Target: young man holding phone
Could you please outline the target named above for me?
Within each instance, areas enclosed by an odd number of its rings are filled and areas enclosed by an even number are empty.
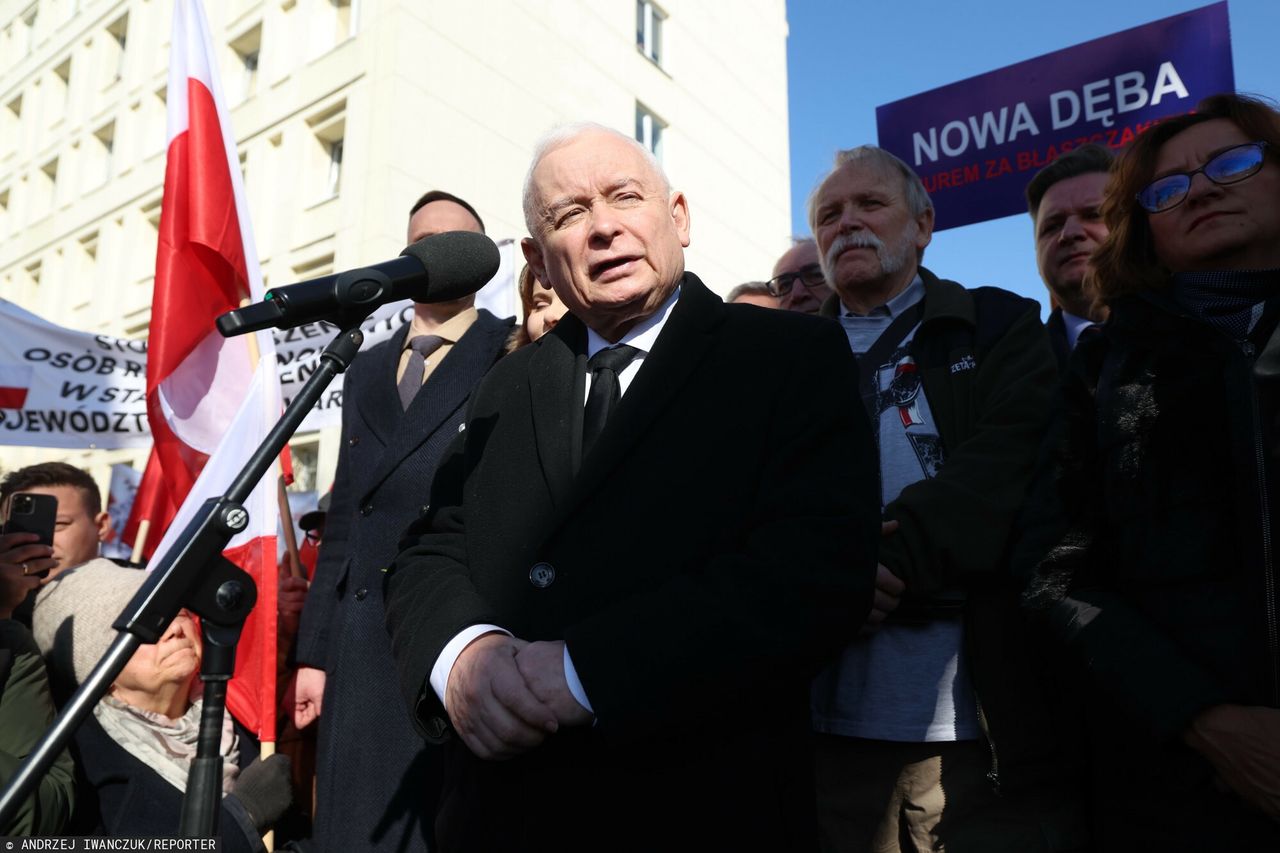
[[[25,590],[38,584],[23,579],[55,576],[60,572],[86,562],[98,556],[100,544],[110,532],[110,517],[104,510],[97,485],[87,472],[66,463],[51,462],[34,465],[9,473],[0,484],[0,515],[7,523],[13,514],[13,497],[20,494],[45,495],[56,498],[57,504],[51,545],[42,544],[40,534],[6,532],[0,535],[0,572],[4,575],[6,592],[12,587],[21,587]]]

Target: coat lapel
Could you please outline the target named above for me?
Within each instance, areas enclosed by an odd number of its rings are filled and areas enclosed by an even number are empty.
[[[387,346],[376,352],[372,350],[367,354],[374,362],[367,371],[362,371],[361,376],[365,380],[361,387],[354,388],[344,385],[344,390],[351,395],[357,411],[373,434],[384,447],[390,443],[403,416],[396,386],[396,376],[399,359],[410,327],[407,322],[389,340]]]
[[[582,421],[581,412],[585,394],[586,350],[586,327],[575,317],[567,314],[553,330],[536,343],[529,367],[529,391],[535,442],[541,467],[554,503],[558,509],[568,495],[577,466],[581,443]]]
[[[692,274],[686,272],[681,285],[681,295],[655,343],[589,455],[583,461],[563,510],[566,514],[597,489],[659,415],[674,399],[694,373],[714,340],[711,332],[721,319],[722,301]]]
[[[394,471],[398,465],[441,427],[466,401],[469,395],[495,361],[509,330],[508,325],[484,311],[435,369],[398,422],[374,475],[368,482],[365,493],[374,489]],[[391,392],[395,405],[399,405],[398,393],[394,387]],[[394,383],[395,371],[393,367],[389,375]]]

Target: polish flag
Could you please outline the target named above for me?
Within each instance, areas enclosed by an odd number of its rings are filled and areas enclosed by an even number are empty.
[[[31,381],[32,368],[16,365],[0,365],[0,409],[20,409],[24,407]]]
[[[250,226],[237,153],[216,68],[214,44],[200,0],[175,0],[168,84],[168,144],[147,368],[147,409],[156,448],[137,499],[138,506],[163,508],[166,497],[153,491],[161,483],[177,516],[150,520],[155,529],[168,529],[155,550],[154,566],[174,544],[199,505],[224,491],[282,411],[273,339],[268,331],[224,340],[213,324],[220,313],[239,307],[242,299],[262,300],[263,288]],[[238,650],[235,675],[228,688],[227,709],[264,741],[275,741],[276,653],[276,471],[271,471],[255,489],[246,506],[251,519],[247,529],[233,539],[224,554],[252,575],[258,587],[258,601],[244,628]]]

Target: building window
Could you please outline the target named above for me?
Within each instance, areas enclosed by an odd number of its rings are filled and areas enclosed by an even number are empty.
[[[8,226],[10,199],[10,192],[8,188],[0,189],[0,239],[8,235]]]
[[[97,171],[99,179],[94,185],[105,183],[113,176],[113,157],[115,141],[115,122],[111,121],[102,127],[93,134],[97,144],[97,156],[99,167]]]
[[[57,198],[57,182],[59,162],[56,157],[46,163],[37,171],[36,178],[39,189],[36,194],[36,220],[54,209]]]
[[[53,82],[49,102],[52,107],[53,115],[50,120],[51,125],[62,118],[67,112],[70,95],[71,58],[69,57],[53,69]]]
[[[98,253],[99,235],[97,231],[92,232],[81,236],[76,240],[79,250],[74,256],[74,265],[70,271],[79,281],[95,281],[95,271]]]
[[[262,25],[259,23],[231,42],[230,46],[236,58],[239,69],[239,100],[243,101],[254,95],[256,91],[261,47]]]
[[[652,112],[637,101],[636,107],[635,126],[635,138],[650,151],[661,161],[663,153],[663,136],[667,125]]]
[[[148,232],[148,237],[153,239],[157,237],[158,233],[162,206],[162,197],[158,196],[144,204],[140,209],[141,214],[145,222],[149,225],[152,230]]]
[[[154,92],[154,98],[143,96],[144,100],[142,107],[144,128],[142,135],[142,144],[148,153],[154,150],[164,150],[167,138],[167,87],[163,86]]]
[[[106,66],[113,75],[113,82],[123,78],[125,55],[128,33],[128,13],[120,17],[106,28],[108,36],[107,42],[108,54]]]
[[[331,252],[293,265],[292,270],[295,279],[301,280],[316,278],[332,274],[334,269],[334,256]]]
[[[358,0],[328,0],[333,7],[335,20],[335,44],[339,44],[356,34],[358,22],[359,6]]]
[[[35,31],[38,12],[38,7],[33,4],[27,11],[22,14],[18,27],[17,37],[21,47],[22,56],[30,55],[34,46]]]
[[[7,153],[15,150],[19,147],[22,135],[21,120],[23,101],[22,95],[19,94],[7,103],[4,112],[0,116],[0,128],[2,132],[0,139],[0,153]]]
[[[662,30],[666,15],[658,6],[649,0],[636,0],[636,41],[637,49],[655,63],[661,65],[663,56]]]
[[[336,196],[340,192],[342,164],[344,153],[345,129],[345,101],[342,101],[307,120],[317,141],[320,154],[320,169],[315,173],[318,181],[324,188],[325,192],[321,200]]]
[[[99,235],[98,231],[94,231],[79,237],[79,244],[86,257],[91,261],[96,260],[98,251]]]
[[[339,190],[344,141],[340,138],[326,144],[329,161],[328,173],[326,185],[330,196],[336,196]]]
[[[145,308],[132,312],[124,318],[125,323],[123,337],[127,338],[136,339],[147,337],[149,333],[150,319],[150,305]]]

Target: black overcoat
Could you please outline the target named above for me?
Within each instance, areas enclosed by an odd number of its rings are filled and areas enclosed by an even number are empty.
[[[317,813],[313,835],[318,849],[329,851],[424,851],[431,834],[430,804],[439,785],[439,749],[424,745],[401,701],[383,616],[382,577],[407,526],[426,509],[429,484],[441,455],[459,429],[470,393],[503,352],[512,324],[481,309],[478,318],[435,369],[406,412],[402,408],[396,388],[396,370],[408,327],[358,357],[349,369],[344,387],[342,442],[324,539],[299,632],[298,661],[327,671],[317,755]]]
[[[587,329],[568,316],[551,333],[496,365],[470,401],[465,432],[450,450],[433,484],[431,512],[414,524],[389,578],[388,617],[403,687],[425,733],[441,734],[444,712],[426,680],[445,643],[469,624],[496,623],[524,640],[564,640],[598,719],[595,725],[562,731],[525,756],[505,762],[480,762],[455,737],[446,744],[445,789],[436,831],[443,850],[806,849],[814,844],[811,766],[808,757],[808,684],[821,665],[858,631],[869,609],[879,531],[876,470],[869,428],[855,394],[857,370],[842,329],[828,320],[723,302],[687,273],[675,308],[590,454],[579,463]]]

